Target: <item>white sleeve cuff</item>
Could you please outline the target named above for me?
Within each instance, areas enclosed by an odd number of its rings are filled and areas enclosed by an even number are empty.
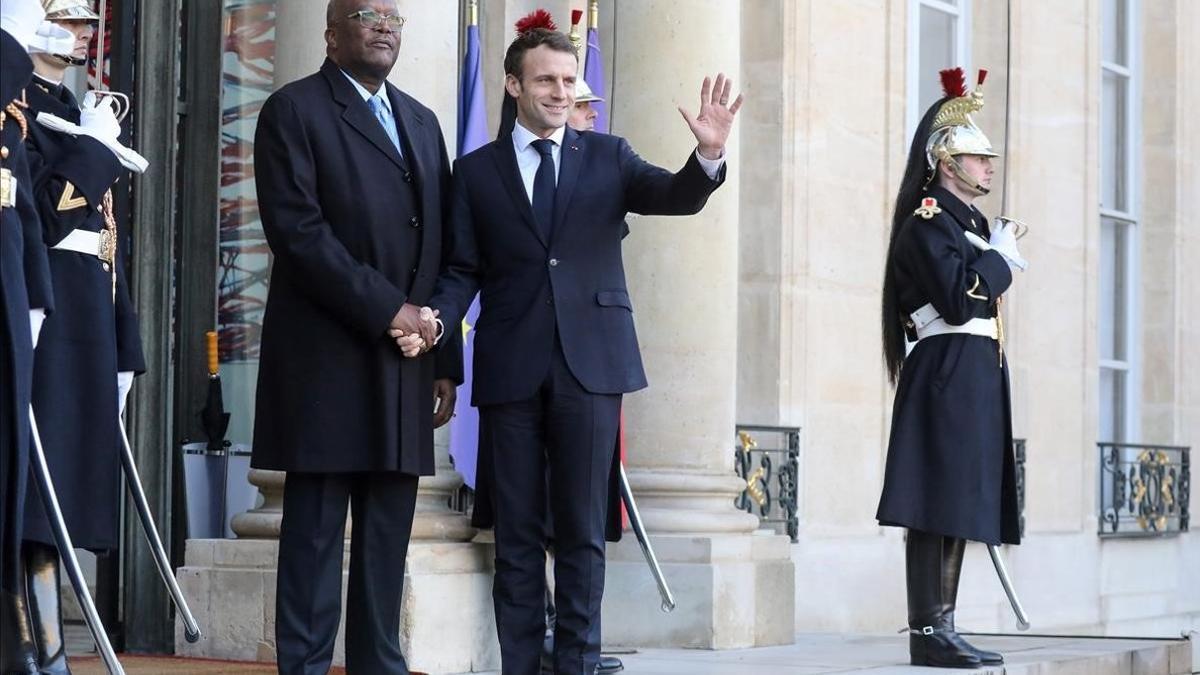
[[[701,155],[698,148],[695,152],[695,157],[706,174],[711,180],[716,180],[721,169],[725,163],[725,153],[723,149],[721,157],[715,160],[708,159]]]

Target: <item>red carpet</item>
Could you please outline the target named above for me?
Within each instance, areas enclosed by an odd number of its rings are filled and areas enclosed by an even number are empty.
[[[128,675],[273,675],[276,671],[274,663],[240,662],[165,656],[142,656],[121,654],[117,656]],[[70,663],[74,675],[108,675],[103,663],[97,655],[87,657],[71,657]],[[330,670],[331,675],[345,675],[345,668],[335,667]]]

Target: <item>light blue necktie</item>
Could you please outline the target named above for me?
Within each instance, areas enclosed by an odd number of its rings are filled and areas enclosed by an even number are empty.
[[[403,152],[399,140],[396,125],[388,109],[383,103],[380,95],[377,94],[368,100],[369,105],[375,116],[382,126],[385,132],[399,153],[403,156]]]

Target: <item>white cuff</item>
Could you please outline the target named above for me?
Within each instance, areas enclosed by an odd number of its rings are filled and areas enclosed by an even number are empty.
[[[716,180],[721,169],[725,163],[726,153],[722,149],[722,156],[715,160],[713,160],[703,157],[698,148],[695,152],[695,157],[706,174],[711,180]]]

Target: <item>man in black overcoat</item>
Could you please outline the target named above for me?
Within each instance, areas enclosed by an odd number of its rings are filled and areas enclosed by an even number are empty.
[[[450,419],[461,374],[461,344],[452,341],[430,355],[406,360],[388,335],[390,327],[434,340],[433,325],[417,315],[431,295],[441,261],[444,211],[450,185],[450,164],[435,113],[385,80],[398,56],[404,21],[392,0],[336,1],[329,3],[325,35],[327,58],[317,73],[281,87],[263,105],[255,138],[256,184],[264,228],[274,259],[263,329],[252,467],[287,471],[276,590],[276,645],[280,673],[327,673],[339,624],[344,532],[348,504],[353,518],[346,624],[346,663],[350,673],[408,673],[398,642],[401,592],[419,476],[434,474],[433,430]]]

